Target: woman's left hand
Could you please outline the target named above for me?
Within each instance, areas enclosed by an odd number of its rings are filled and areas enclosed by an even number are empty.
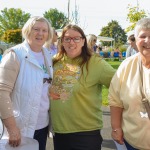
[[[112,138],[118,143],[122,145],[123,144],[124,144],[123,136],[123,132],[121,128],[117,129],[112,131]]]

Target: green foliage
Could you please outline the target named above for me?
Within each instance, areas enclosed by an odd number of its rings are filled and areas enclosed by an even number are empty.
[[[17,9],[11,8],[10,9],[4,8],[5,9],[1,11],[0,18],[0,36],[1,38],[3,34],[8,30],[22,29],[22,28],[26,21],[30,18],[30,14],[28,13],[23,12],[21,9]]]
[[[136,24],[136,22],[142,18],[147,17],[146,12],[144,10],[140,10],[139,8],[139,4],[137,7],[132,7],[131,5],[127,5],[129,6],[127,7],[129,12],[128,12],[127,16],[127,20],[132,24],[130,26],[126,28],[126,32],[131,31],[133,30]]]
[[[55,8],[56,9],[49,9],[49,10],[45,12],[43,16],[48,19],[52,26],[53,27],[56,29],[60,29],[64,27],[65,26],[67,22],[67,18],[64,13],[60,12]]]
[[[108,106],[108,88],[104,86],[103,85],[102,92],[102,103],[104,106]]]
[[[7,43],[11,43],[16,44],[23,42],[22,41],[21,29],[18,29],[14,30],[7,30],[3,35],[2,40]]]
[[[108,61],[108,62],[114,69],[118,69],[118,68],[121,63],[120,61]]]
[[[126,43],[126,39],[127,39],[125,31],[124,31],[118,23],[117,21],[111,20],[113,21],[109,22],[107,26],[103,27],[101,31],[100,36],[111,37],[115,39],[115,47],[119,47],[119,46],[124,44]],[[101,43],[105,46],[110,46],[111,44],[111,42],[103,42]]]
[[[128,48],[124,45],[121,45],[119,48],[120,52],[125,52],[127,49]]]
[[[108,88],[104,86],[103,85],[102,92],[102,103],[104,106],[108,106],[109,102],[108,101]],[[117,69],[119,66],[121,62],[119,61],[108,61],[108,62],[113,68]]]

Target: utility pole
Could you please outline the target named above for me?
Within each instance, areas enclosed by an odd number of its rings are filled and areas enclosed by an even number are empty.
[[[76,0],[75,1],[75,15],[74,13],[75,17],[75,24],[78,25],[78,13],[77,9]]]
[[[139,4],[138,0],[137,1],[137,13],[139,8]]]
[[[70,0],[68,0],[68,25],[70,21]]]

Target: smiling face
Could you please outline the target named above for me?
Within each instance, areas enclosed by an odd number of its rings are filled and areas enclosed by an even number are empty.
[[[28,39],[28,42],[30,46],[33,51],[41,51],[42,47],[47,39],[48,39],[48,33],[49,35],[48,30],[48,26],[46,22],[36,21],[36,22],[33,27],[32,26],[31,32]]]
[[[141,29],[138,34],[136,38],[136,44],[138,48],[138,49],[142,56],[146,59],[150,59],[150,29]]]
[[[72,29],[68,29],[65,33],[63,38],[62,39],[62,43],[68,57],[70,58],[74,58],[80,55],[82,51],[82,48],[84,45],[85,40],[79,32]]]

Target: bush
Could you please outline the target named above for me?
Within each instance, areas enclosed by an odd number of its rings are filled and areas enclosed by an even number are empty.
[[[125,45],[123,45],[119,47],[120,52],[125,52],[127,50],[127,46]]]
[[[18,44],[22,42],[22,38],[21,29],[16,29],[14,30],[8,30],[3,34],[2,39],[3,41],[7,43],[11,43]]]
[[[104,86],[102,88],[102,105],[107,106],[108,106],[108,102],[109,104],[108,99],[108,88]],[[108,61],[108,62],[113,68],[117,69],[121,63],[122,62],[116,61]]]

